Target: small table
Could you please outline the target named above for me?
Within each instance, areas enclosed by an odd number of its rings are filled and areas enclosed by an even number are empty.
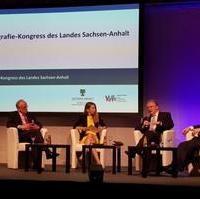
[[[56,172],[56,152],[57,148],[65,148],[66,150],[66,159],[65,172],[68,173],[70,172],[70,145],[56,144],[50,144],[36,143],[34,144],[26,144],[25,149],[25,171],[28,171],[29,169],[29,149],[31,148],[35,148],[37,153],[38,160],[37,161],[37,172],[40,173],[41,173],[42,169],[41,167],[42,157],[42,151],[44,151],[46,149],[52,148],[52,152],[53,156],[52,161],[52,171],[55,172]]]
[[[143,152],[142,157],[142,177],[147,177],[148,169],[147,165],[148,155],[150,152],[155,150],[156,152],[156,175],[160,175],[160,165],[161,159],[160,152],[163,151],[172,151],[173,155],[172,165],[173,169],[172,175],[173,177],[177,177],[178,172],[177,167],[177,148],[175,147],[157,147],[153,146],[145,147],[132,146],[128,146],[128,175],[132,175],[132,154],[135,153],[136,150],[139,150]]]
[[[112,149],[112,173],[115,174],[116,174],[116,158],[117,160],[117,172],[121,172],[121,146],[110,145],[106,145],[96,144],[94,145],[83,145],[82,148],[83,159],[82,160],[82,172],[85,173],[86,171],[86,150],[88,147],[89,151],[89,164],[88,166],[92,165],[91,164],[92,150],[93,148],[106,149]]]

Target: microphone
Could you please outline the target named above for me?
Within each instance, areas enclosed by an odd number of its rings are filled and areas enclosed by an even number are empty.
[[[143,127],[147,128],[151,125],[149,124],[144,124],[145,120],[146,121],[150,122],[147,120],[147,117],[143,117],[142,119],[141,117],[141,123]]]

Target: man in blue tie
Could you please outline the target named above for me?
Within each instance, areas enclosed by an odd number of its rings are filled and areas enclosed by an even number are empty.
[[[146,108],[147,108],[148,116],[145,117],[141,119],[141,123],[136,127],[136,130],[140,130],[143,135],[138,144],[137,143],[138,148],[136,148],[135,152],[131,154],[133,158],[135,157],[136,153],[140,155],[142,154],[141,147],[145,146],[158,145],[160,144],[161,136],[163,132],[163,131],[173,129],[174,125],[171,115],[169,112],[162,112],[159,110],[159,106],[156,100],[152,99],[147,101]],[[153,169],[155,166],[155,162],[151,153],[148,154],[149,170],[155,170]],[[128,150],[124,152],[128,155]]]
[[[150,99],[152,100],[148,100],[146,105],[147,111],[149,115],[143,118],[142,119],[140,124],[137,128],[136,126],[136,130],[140,130],[143,134],[143,136],[139,142],[138,145],[143,146],[144,138],[148,139],[147,140],[147,145],[155,144],[158,145],[160,144],[161,133],[162,135],[163,131],[172,129],[174,126],[174,124],[170,113],[168,112],[162,112],[159,110],[159,106],[156,100]]]

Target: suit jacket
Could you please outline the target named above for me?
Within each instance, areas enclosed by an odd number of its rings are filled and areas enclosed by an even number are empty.
[[[193,129],[200,128],[200,125],[194,125],[193,127],[195,128]]]
[[[74,129],[79,126],[80,127],[87,127],[87,115],[84,114],[80,116],[78,120],[77,120],[73,126]],[[95,127],[98,128],[100,126],[104,127],[105,126],[106,126],[102,118],[99,116],[99,122],[97,123],[95,123]],[[84,137],[86,132],[85,133],[84,131],[80,133],[80,140]],[[99,138],[99,134],[97,134],[98,139]]]
[[[156,126],[155,131],[155,132],[160,133],[164,132],[163,131],[172,129],[174,126],[174,124],[170,113],[168,112],[159,112],[157,120],[158,121],[162,122],[161,123],[161,124]],[[145,120],[149,121],[150,123],[151,119],[151,116],[148,116],[144,118],[143,119],[141,123],[136,129],[136,130],[140,130],[143,134],[144,133],[147,131],[149,131],[150,126],[144,126],[143,124]]]
[[[12,127],[16,127],[16,129],[18,125],[22,125],[22,121],[20,116],[18,112],[19,111],[13,111],[15,112],[11,112],[9,115],[7,123],[7,128]],[[30,122],[34,121],[35,125],[36,124],[41,128],[42,128],[42,124],[38,121],[32,113],[28,112],[26,116],[27,116],[28,122],[32,123]]]

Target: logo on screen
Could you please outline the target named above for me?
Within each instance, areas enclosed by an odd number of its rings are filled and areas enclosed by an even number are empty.
[[[86,89],[80,89],[80,94],[83,98],[84,97],[86,93]]]
[[[106,102],[115,102],[117,99],[115,95],[106,95],[105,98]]]

